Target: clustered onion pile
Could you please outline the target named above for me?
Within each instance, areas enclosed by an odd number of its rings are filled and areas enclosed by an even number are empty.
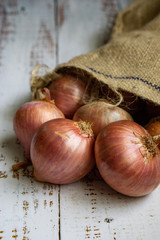
[[[154,119],[145,126],[141,125],[134,120],[130,113],[122,108],[112,104],[106,100],[89,101],[89,90],[86,90],[86,83],[73,75],[62,75],[41,91],[45,99],[36,99],[22,105],[15,114],[14,121],[14,129],[17,136],[24,148],[26,157],[25,161],[13,166],[14,171],[27,164],[33,164],[33,173],[36,180],[46,182],[57,184],[65,184],[77,181],[96,170],[101,178],[111,187],[118,192],[130,196],[139,197],[150,193],[160,184],[160,118]]]

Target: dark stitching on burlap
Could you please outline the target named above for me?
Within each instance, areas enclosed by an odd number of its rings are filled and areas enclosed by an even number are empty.
[[[117,76],[113,76],[109,74],[105,74],[94,69],[90,67],[86,66],[84,67],[86,67],[92,71],[96,73],[112,79],[129,79],[138,80],[152,87],[152,88],[156,88],[155,89],[160,91],[160,86],[159,86],[155,84],[153,84],[147,80],[146,80],[142,78],[131,76],[122,76],[124,77]]]

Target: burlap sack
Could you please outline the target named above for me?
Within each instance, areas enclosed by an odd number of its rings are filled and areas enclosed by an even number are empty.
[[[55,73],[62,73],[60,74],[71,72],[75,73],[83,78],[90,79],[94,79],[98,82],[110,87],[115,92],[121,92],[122,89],[138,96],[145,100],[149,100],[155,104],[160,105],[160,0],[135,0],[130,6],[118,14],[115,23],[111,37],[108,43],[92,52],[73,58],[68,62],[57,66],[54,72],[48,74],[48,77],[38,79],[32,78],[31,84],[33,93],[37,92],[37,88],[46,85],[52,80]]]

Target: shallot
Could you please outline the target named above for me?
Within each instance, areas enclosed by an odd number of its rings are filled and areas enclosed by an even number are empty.
[[[115,190],[125,195],[137,197],[146,195],[150,193],[159,185],[160,181],[160,151],[150,135],[143,127],[136,123],[132,121],[126,120],[114,122],[106,126],[99,134],[96,140],[95,145],[95,153],[96,163],[100,173],[105,182],[109,185]]]
[[[132,116],[127,112],[121,108],[108,103],[104,101],[95,101],[91,103],[89,103],[79,108],[74,115],[73,118],[74,121],[83,120],[91,123],[92,124],[92,128],[95,136],[97,136],[100,131],[109,123],[121,120],[133,120]]]
[[[160,117],[155,117],[157,118],[153,118],[145,127],[145,128],[150,134],[154,139],[156,142],[159,148],[160,148],[160,136],[159,138],[160,134]]]
[[[60,77],[59,77],[52,82],[48,87],[49,91],[50,89],[51,98],[54,99],[56,105],[64,114],[66,118],[71,118],[74,116],[73,115],[78,108],[83,105],[88,95],[86,89],[86,84],[81,80],[73,75],[65,75]]]
[[[91,128],[90,124],[82,121],[76,122],[72,120],[68,119],[55,119],[47,122],[42,125],[35,134],[32,140],[31,145],[31,159],[34,169],[34,174],[35,178],[39,181],[47,182],[57,184],[64,184],[74,182],[80,179],[90,172],[93,168],[95,164],[94,151],[94,139],[93,132]]]
[[[33,136],[36,131],[41,125],[43,123],[52,119],[59,118],[64,118],[64,114],[57,108],[54,102],[50,100],[48,89],[43,90],[46,91],[46,96],[44,100],[36,100],[28,102],[24,104],[17,110],[15,114],[13,123],[15,132],[19,140],[23,146],[25,150],[25,154],[27,159],[31,158],[30,157],[30,144]]]

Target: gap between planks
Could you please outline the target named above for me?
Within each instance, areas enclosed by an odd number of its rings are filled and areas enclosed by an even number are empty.
[[[54,9],[53,16],[54,16],[53,20],[55,24],[55,30],[56,46],[56,65],[60,64],[59,63],[59,32],[58,19],[59,21],[58,16],[58,0],[53,0],[54,2]],[[61,240],[61,214],[60,207],[61,209],[60,201],[61,187],[62,186],[58,185],[58,240]]]

